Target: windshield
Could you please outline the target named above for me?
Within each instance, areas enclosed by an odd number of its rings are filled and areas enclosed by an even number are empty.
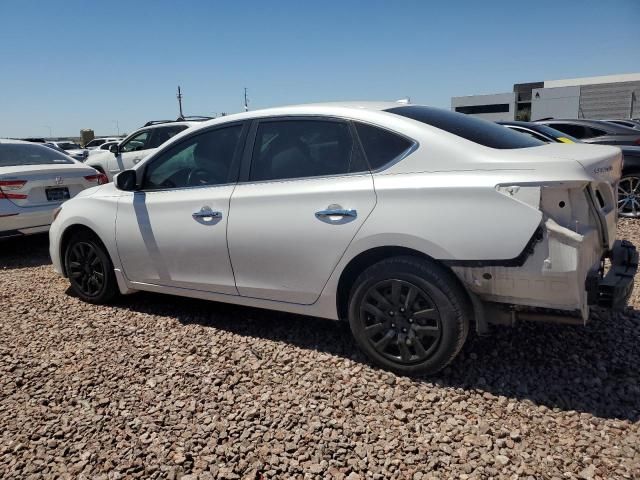
[[[64,150],[81,149],[80,145],[74,143],[68,142],[62,142],[58,143],[58,146]]]
[[[50,148],[38,145],[30,144],[0,144],[0,167],[27,165],[74,164],[74,162],[64,155]]]
[[[513,149],[533,147],[544,145],[544,142],[523,135],[495,123],[468,115],[437,108],[421,106],[403,106],[391,108],[386,111],[424,123],[448,132],[478,144],[495,149]]]

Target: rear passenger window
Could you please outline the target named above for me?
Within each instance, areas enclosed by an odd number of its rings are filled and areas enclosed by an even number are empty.
[[[412,142],[396,134],[380,128],[365,124],[356,123],[356,128],[370,167],[373,170],[377,170],[389,163],[403,153],[412,146]]]
[[[260,123],[256,134],[250,176],[251,181],[271,180],[336,175],[367,170],[366,165],[353,141],[348,124],[337,121],[307,120],[288,120],[284,121],[265,121]]]

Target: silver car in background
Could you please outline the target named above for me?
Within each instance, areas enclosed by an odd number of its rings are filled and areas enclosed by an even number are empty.
[[[84,161],[88,158],[89,152],[87,149],[83,149],[79,144],[69,141],[51,141],[46,144],[52,145],[61,149],[65,151],[67,155],[79,161]]]
[[[0,139],[0,239],[47,231],[52,221],[53,210],[66,200],[87,188],[106,183],[106,178],[94,169],[83,164],[55,150],[39,144],[15,140]]]

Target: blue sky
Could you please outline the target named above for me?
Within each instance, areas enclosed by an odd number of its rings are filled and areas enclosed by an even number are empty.
[[[176,86],[182,85],[186,114],[209,114],[241,111],[243,88],[248,86],[252,109],[294,103],[352,99],[393,100],[408,96],[415,102],[448,108],[451,96],[509,91],[516,82],[635,72],[640,70],[640,0],[541,0],[530,2],[493,0],[401,1],[216,1],[60,1],[4,0],[0,6],[0,136],[47,136],[51,126],[53,135],[78,135],[81,128],[93,128],[98,136],[115,133],[117,120],[121,131],[131,132],[147,120],[177,117]]]

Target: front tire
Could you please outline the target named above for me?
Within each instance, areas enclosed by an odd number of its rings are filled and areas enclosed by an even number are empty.
[[[65,269],[73,291],[78,297],[87,302],[97,304],[109,303],[119,292],[111,260],[102,242],[94,235],[88,232],[79,232],[74,234],[67,245],[64,256]]]
[[[460,351],[468,334],[471,312],[468,298],[453,274],[434,262],[408,256],[386,259],[366,269],[357,279],[352,289],[349,304],[349,323],[357,344],[372,361],[383,368],[402,374],[434,374],[448,365]]]

